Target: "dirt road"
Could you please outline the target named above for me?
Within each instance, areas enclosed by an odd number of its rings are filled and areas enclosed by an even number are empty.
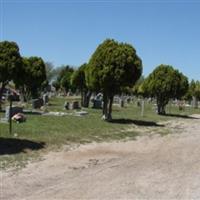
[[[166,123],[174,132],[162,137],[158,134],[151,134],[147,136],[138,137],[136,141],[118,142],[95,144],[84,145],[70,151],[66,150],[59,152],[50,152],[43,161],[30,164],[25,168],[14,174],[5,172],[1,172],[1,199],[8,200],[34,200],[85,199],[175,199],[200,199],[200,116],[195,115],[196,119],[179,119],[175,122]]]

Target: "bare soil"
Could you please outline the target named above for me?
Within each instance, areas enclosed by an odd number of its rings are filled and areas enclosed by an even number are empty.
[[[7,200],[56,200],[65,199],[69,200],[74,199],[132,199],[200,199],[200,116],[196,115],[194,119],[179,119],[175,121],[165,122],[165,128],[162,128],[149,130],[150,133],[139,137],[134,141],[125,141],[106,143],[94,143],[80,146],[70,150],[66,146],[62,151],[56,152],[49,152],[42,161],[31,163],[25,168],[14,173],[2,171],[0,180],[1,184],[0,199]],[[152,132],[159,132],[163,129],[168,129],[174,131],[170,134],[163,136]]]

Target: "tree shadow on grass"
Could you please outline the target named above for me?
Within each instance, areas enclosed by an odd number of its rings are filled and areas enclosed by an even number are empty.
[[[173,117],[181,118],[188,119],[198,119],[198,118],[191,116],[187,115],[175,114],[166,114],[162,116]]]
[[[13,154],[21,153],[22,152],[26,153],[26,150],[37,150],[41,149],[45,147],[45,143],[43,142],[36,142],[28,140],[22,139],[10,138],[6,138],[0,137],[0,155]]]
[[[149,126],[153,127],[151,126],[160,127],[164,127],[164,125],[158,124],[156,122],[150,121],[137,120],[127,119],[122,118],[120,119],[113,119],[110,121],[111,123],[122,124],[134,124],[140,126]]]

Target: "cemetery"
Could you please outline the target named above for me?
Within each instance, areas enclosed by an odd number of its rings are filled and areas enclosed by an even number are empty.
[[[11,165],[16,162],[26,162],[26,157],[28,157],[46,149],[52,149],[59,148],[66,144],[73,143],[81,144],[82,143],[118,140],[125,139],[133,139],[140,134],[137,127],[143,128],[148,127],[159,127],[159,124],[167,120],[173,120],[176,118],[187,117],[194,113],[200,113],[200,109],[196,109],[191,106],[185,106],[183,110],[180,110],[176,101],[168,105],[166,109],[169,115],[163,116],[157,115],[156,110],[155,103],[146,99],[143,104],[143,100],[132,97],[124,96],[123,98],[118,96],[114,97],[113,116],[113,122],[108,123],[100,119],[102,110],[99,106],[95,107],[94,104],[94,100],[92,99],[88,108],[80,107],[80,96],[74,96],[58,97],[54,96],[54,97],[49,98],[48,104],[43,107],[45,105],[36,106],[36,100],[31,101],[24,106],[20,106],[20,102],[13,101],[11,117],[19,113],[23,113],[26,119],[24,123],[16,124],[13,119],[11,136],[9,132],[9,121],[10,109],[7,102],[3,107],[2,112],[0,112],[1,123],[1,136],[6,137],[13,137],[17,139],[26,139],[38,143],[42,142],[45,143],[45,148],[38,151],[33,151],[31,153],[23,153],[23,150],[16,158],[14,153],[11,158],[6,156],[1,156],[0,160],[4,160],[5,167]],[[165,129],[161,134],[165,135],[169,132]],[[69,102],[70,108],[66,108],[66,102]],[[128,131],[131,127],[136,127],[131,130],[133,131]],[[124,102],[122,107],[122,103],[121,105],[122,98]],[[14,146],[10,148],[16,148]],[[102,107],[103,102],[101,102]]]
[[[27,190],[23,193],[24,182],[23,177],[27,174],[30,178],[28,183],[33,185],[33,189],[39,192],[42,188],[35,188],[34,180],[43,185],[43,180],[49,177],[65,176],[66,173],[71,175],[85,171],[92,170],[97,166],[103,172],[91,178],[91,181],[101,180],[101,176],[106,172],[110,164],[115,161],[116,157],[122,151],[123,158],[134,156],[133,160],[137,161],[133,166],[138,166],[137,159],[154,159],[153,154],[145,152],[137,157],[134,152],[140,152],[150,147],[147,138],[156,138],[151,141],[151,145],[163,145],[159,138],[167,141],[168,135],[175,137],[172,141],[176,141],[176,136],[174,136],[174,131],[181,136],[181,131],[190,127],[190,132],[192,129],[188,123],[193,123],[194,129],[198,126],[197,118],[189,117],[195,113],[200,113],[200,109],[196,109],[191,106],[186,106],[181,111],[176,101],[167,106],[166,110],[169,115],[157,115],[156,110],[155,101],[144,100],[130,97],[131,101],[127,101],[128,97],[124,97],[124,105],[121,106],[120,97],[116,96],[114,101],[113,112],[113,121],[109,123],[100,119],[102,109],[93,107],[93,100],[88,108],[80,108],[77,110],[65,109],[65,102],[81,102],[80,96],[75,96],[57,97],[55,96],[50,98],[45,112],[40,108],[34,109],[31,101],[22,110],[18,102],[13,102],[13,112],[21,112],[26,116],[26,121],[22,123],[17,123],[13,122],[12,135],[9,134],[8,123],[0,122],[1,139],[0,142],[1,147],[0,154],[1,170],[7,171],[14,168],[20,170],[19,176],[14,176],[14,179],[6,178],[7,181],[14,181],[17,185],[15,192],[19,197],[30,194]],[[121,182],[123,182],[123,175],[129,168],[129,162],[122,160],[119,162],[124,169],[123,173],[119,168],[113,169],[116,174],[115,177]],[[166,162],[165,154],[160,157],[158,156],[156,162]],[[70,184],[76,188],[80,188],[75,180],[70,180]],[[51,172],[52,166],[58,166],[63,166],[57,171]],[[0,117],[4,118],[5,114],[9,112],[7,108],[6,112],[0,112]],[[43,194],[42,198],[48,198],[49,194],[49,190]],[[91,187],[87,188],[87,184],[83,184],[86,189],[92,194]],[[41,163],[45,155],[49,155],[45,160],[45,165]],[[48,184],[55,184],[55,178],[52,182],[49,178]],[[145,148],[137,149],[138,144],[139,148],[144,142]],[[23,167],[28,167],[28,172],[23,172]],[[66,195],[66,190],[62,190],[60,194]],[[86,178],[90,174],[79,179],[79,182]],[[37,163],[41,165],[39,168],[34,168]],[[142,167],[138,169],[132,169],[133,171],[140,171]],[[173,153],[170,160],[175,156],[179,155]],[[66,178],[65,186],[69,184]],[[140,137],[143,142],[140,145]],[[174,147],[171,151],[177,151]],[[41,174],[44,169],[47,172]],[[121,186],[118,190],[124,190]],[[103,152],[115,152],[113,153],[105,153]],[[67,154],[70,158],[65,158]],[[136,179],[138,174],[134,174]],[[8,191],[5,187],[3,191]],[[78,162],[73,160],[77,158]],[[99,148],[96,144],[100,144]],[[99,189],[101,191],[102,185]],[[79,193],[75,190],[77,195]],[[186,143],[188,144],[188,138]],[[183,149],[188,145],[185,145]]]
[[[120,1],[30,1],[26,0],[17,2],[3,0],[0,4],[0,29],[0,169],[0,200],[19,200],[23,199],[32,200],[68,200],[157,199],[200,199],[200,89],[199,59],[198,55],[199,41],[198,20],[199,10],[197,2],[173,2]]]
[[[2,54],[8,63],[13,62],[13,66],[18,67],[20,74],[24,76],[24,80],[19,80],[15,74],[10,74],[7,78],[6,82],[2,79],[0,91],[0,130],[2,138],[8,138],[8,142],[2,144],[2,152],[0,158],[5,169],[14,164],[20,165],[44,151],[49,151],[62,148],[63,145],[70,144],[77,144],[118,140],[133,140],[145,131],[142,129],[157,129],[158,134],[165,135],[170,132],[167,127],[165,129],[162,121],[172,120],[180,118],[188,118],[195,113],[200,113],[198,106],[200,94],[199,81],[193,81],[189,82],[187,77],[173,67],[168,65],[158,65],[149,76],[145,78],[142,75],[142,61],[137,55],[135,50],[132,46],[125,43],[120,43],[112,39],[106,39],[96,50],[87,64],[86,63],[75,69],[67,65],[60,68],[56,73],[52,70],[51,77],[54,77],[53,82],[49,84],[47,69],[48,65],[39,57],[33,57],[25,58],[21,57],[17,44],[6,41],[0,43],[0,48],[4,49],[8,54]],[[117,58],[114,64],[110,57],[115,56],[112,51],[105,57],[102,51],[106,52],[110,45],[116,46],[115,52],[123,50],[128,59],[132,55],[132,59],[122,60],[122,64],[118,65]],[[9,57],[12,47],[15,52],[15,59]],[[112,66],[108,69],[105,64],[112,62]],[[114,69],[121,70],[120,76]],[[26,146],[27,142],[36,145]],[[17,151],[11,155],[7,156],[10,152]],[[34,148],[40,145],[42,143],[42,148]],[[104,68],[98,67],[100,62]],[[121,59],[121,53],[116,55]],[[20,65],[19,60],[24,64]],[[133,68],[126,68],[131,65]],[[128,47],[129,51],[125,51]],[[9,71],[9,67],[5,69]],[[16,144],[12,144],[16,140]]]

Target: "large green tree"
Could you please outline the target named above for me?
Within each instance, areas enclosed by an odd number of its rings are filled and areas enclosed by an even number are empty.
[[[71,83],[71,78],[74,71],[74,69],[68,65],[66,66],[64,66],[60,67],[59,72],[57,79],[54,83],[55,86],[56,84],[57,88],[64,89],[64,90],[66,93],[70,90],[74,90],[74,89]]]
[[[112,39],[106,39],[103,43],[99,45],[89,61],[86,75],[87,85],[95,91],[99,91],[103,93],[103,119],[108,120],[112,119],[111,112],[112,114],[112,107],[113,99],[114,95],[120,93],[122,88],[129,86],[133,86],[140,77],[142,73],[142,62],[136,53],[136,51],[130,44],[124,43],[120,43]]]
[[[25,92],[27,95],[28,96],[32,98],[37,98],[40,96],[40,92],[43,90],[47,83],[47,79],[46,72],[45,64],[42,58],[38,57],[30,57],[28,58],[23,58],[23,80],[22,84],[19,84],[26,90],[22,91]]]
[[[143,84],[142,88],[146,96],[152,97],[156,98],[157,104],[157,110],[158,114],[165,114],[165,108],[168,103],[170,99],[179,99],[185,95],[188,89],[188,80],[186,76],[185,76],[177,70],[175,70],[172,66],[166,65],[160,65],[146,78]]]
[[[198,108],[198,102],[200,99],[200,81],[196,81],[192,80],[189,87],[189,91],[188,93],[191,98],[192,100],[193,98],[193,106],[196,108]]]
[[[71,82],[74,87],[80,90],[81,94],[81,105],[84,107],[88,107],[89,105],[89,103],[90,97],[92,93],[89,89],[86,83],[86,77],[85,75],[87,67],[87,64],[86,63],[82,65],[75,71],[74,72],[71,78]]]
[[[20,77],[22,59],[21,58],[18,45],[14,42],[5,41],[1,42],[0,43],[0,110],[1,108],[1,104],[2,94],[5,87],[9,81],[19,79]]]

